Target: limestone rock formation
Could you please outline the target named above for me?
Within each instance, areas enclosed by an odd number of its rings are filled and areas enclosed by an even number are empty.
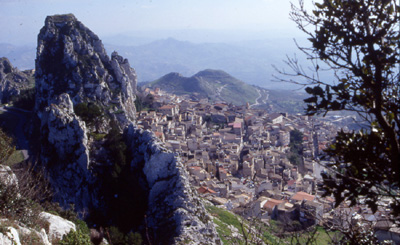
[[[27,72],[22,72],[12,65],[10,61],[6,57],[0,58],[0,103],[7,103],[14,97],[20,95],[22,90],[29,89],[33,84],[33,76],[32,72],[26,71]]]
[[[76,227],[74,223],[58,216],[46,212],[42,212],[41,214],[40,212],[40,218],[41,218],[49,223],[49,231],[48,236],[50,240],[51,241],[55,241],[60,240],[71,231],[75,231]]]
[[[99,103],[102,107],[110,109],[110,112],[125,112],[109,114],[121,123],[121,125],[125,126],[134,121],[136,112],[134,104],[137,81],[135,71],[129,66],[129,62],[114,52],[110,58],[107,54],[100,39],[96,35],[70,14],[71,15],[61,15],[49,16],[46,18],[45,25],[41,30],[38,36],[38,41],[35,78],[36,80],[36,87],[38,96],[36,100],[36,110],[40,118],[45,108],[50,105],[55,97],[63,93],[68,93],[74,104],[89,102],[94,102]]]
[[[177,244],[187,242],[191,244],[219,244],[220,241],[211,218],[206,211],[202,202],[195,191],[190,186],[188,174],[180,161],[179,157],[164,148],[157,137],[151,132],[137,129],[131,124],[126,132],[128,142],[130,149],[135,157],[131,163],[134,168],[142,165],[148,188],[148,201],[147,220],[149,227],[154,229],[154,237],[157,242],[163,241],[172,244]]]
[[[66,206],[70,203],[75,203],[77,209],[83,209],[95,204],[96,189],[88,193],[94,182],[93,175],[89,168],[89,162],[96,163],[96,159],[90,159],[90,153],[91,143],[88,138],[89,133],[107,133],[110,128],[109,122],[116,121],[119,127],[123,128],[134,121],[136,112],[134,104],[137,80],[135,71],[129,66],[129,62],[114,52],[110,58],[107,54],[99,38],[72,15],[56,15],[46,17],[45,25],[38,36],[38,41],[35,78],[36,82],[36,96],[35,111],[40,125],[41,143],[40,161],[47,165],[51,165],[49,172],[50,179],[57,193],[56,198],[62,206]],[[76,106],[93,104],[100,112],[98,120],[77,115]]]
[[[75,204],[76,211],[89,214],[93,209],[105,216],[118,212],[117,217],[108,217],[107,225],[120,222],[126,225],[126,213],[134,214],[140,212],[138,225],[125,230],[149,228],[152,232],[151,236],[158,244],[186,242],[193,244],[219,244],[219,239],[214,226],[199,198],[190,186],[187,173],[178,157],[164,149],[152,133],[135,129],[135,110],[136,73],[129,65],[128,61],[114,52],[110,58],[105,51],[99,38],[71,14],[50,16],[46,18],[45,25],[41,30],[38,39],[36,66],[36,96],[35,111],[40,132],[40,151],[39,162],[45,166],[51,183],[56,192],[55,200],[66,208],[71,203]],[[117,155],[126,154],[125,158],[131,160],[131,164],[116,162],[109,145],[107,145],[108,136],[121,139],[118,143],[122,145],[118,150],[122,149]],[[118,200],[132,200],[132,197],[140,199],[133,202],[144,202],[143,210],[120,210],[122,204],[128,209],[134,207],[133,203],[118,203]],[[129,183],[130,178],[137,178],[139,189],[136,193],[132,193],[133,186],[121,186],[121,183]],[[118,180],[123,166],[124,181]],[[115,128],[124,133],[123,137],[115,133]],[[123,151],[125,142],[129,149]],[[125,191],[120,195],[116,194],[121,190]]]
[[[19,238],[18,231],[13,227],[8,227],[7,229],[8,231],[4,233],[6,234],[0,233],[0,244],[7,245],[21,245],[20,239]]]

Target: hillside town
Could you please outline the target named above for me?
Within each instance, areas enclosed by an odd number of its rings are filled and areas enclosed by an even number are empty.
[[[323,150],[333,141],[338,129],[348,130],[335,122],[340,121],[338,116],[328,117],[312,117],[301,115],[289,115],[285,113],[269,113],[263,109],[257,109],[250,105],[237,106],[221,102],[211,103],[206,99],[192,100],[187,96],[179,96],[166,93],[157,88],[153,90],[146,88],[144,94],[153,98],[152,102],[158,110],[145,110],[137,112],[138,127],[151,131],[172,151],[179,155],[190,174],[192,185],[202,197],[217,205],[248,218],[256,217],[266,222],[271,219],[290,224],[297,220],[303,228],[317,224],[328,226],[352,224],[358,220],[371,223],[382,237],[390,236],[398,238],[399,231],[394,228],[388,218],[389,201],[381,200],[378,212],[374,213],[362,205],[350,207],[344,203],[335,208],[335,201],[333,197],[323,197],[323,192],[319,187],[323,183],[321,174],[329,170],[325,168],[330,163],[323,156]],[[299,161],[294,164],[288,159],[291,154],[291,132],[297,132],[301,137],[302,152]]]

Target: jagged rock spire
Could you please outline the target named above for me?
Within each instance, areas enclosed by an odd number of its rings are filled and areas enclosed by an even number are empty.
[[[41,30],[38,36],[38,41],[36,65],[36,85],[37,91],[36,110],[40,111],[51,104],[54,97],[67,92],[74,104],[91,101],[99,103],[104,107],[109,107],[111,103],[116,111],[121,111],[118,121],[125,126],[134,121],[136,112],[134,104],[137,81],[136,73],[134,69],[129,66],[129,62],[114,52],[111,58],[108,56],[100,39],[71,14],[61,15],[48,16],[45,21],[45,25]]]

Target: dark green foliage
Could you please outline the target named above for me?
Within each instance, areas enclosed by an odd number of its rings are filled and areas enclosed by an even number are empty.
[[[288,154],[288,158],[291,163],[297,166],[302,166],[303,164],[303,157],[302,159],[303,153],[303,145],[302,147],[303,139],[303,135],[299,130],[295,129],[290,132],[290,145],[289,143],[290,149],[290,153]]]
[[[137,230],[144,220],[144,215],[147,209],[147,194],[139,180],[139,175],[132,170],[130,164],[132,157],[129,153],[123,135],[120,131],[116,123],[112,121],[110,130],[105,139],[106,139],[105,146],[108,152],[109,159],[112,165],[105,169],[100,178],[104,181],[101,186],[101,194],[104,198],[104,207],[90,215],[91,223],[95,223],[104,227],[107,227],[111,225],[116,227],[112,231],[116,240],[136,239],[137,235],[129,235],[130,231]],[[117,233],[115,229],[119,231]]]
[[[10,137],[0,128],[0,162],[3,163],[15,152],[14,140]]]
[[[292,152],[295,152],[299,154],[302,154],[303,150],[303,145],[302,147],[303,139],[303,132],[302,134],[299,130],[295,129],[290,132],[290,142],[289,146],[290,146]]]
[[[76,223],[77,221],[78,223],[81,221],[79,221],[77,213],[74,210],[75,207],[72,203],[69,208],[65,209],[60,206],[59,203],[55,202],[47,202],[43,204],[43,205],[46,211],[53,214],[61,217],[68,220]]]
[[[363,197],[366,203],[373,211],[377,210],[378,201],[383,197],[391,198],[392,204],[392,213],[396,218],[400,213],[400,104],[399,61],[400,53],[398,48],[400,36],[399,29],[399,7],[396,1],[373,0],[369,1],[352,1],[333,0],[315,4],[316,8],[311,14],[306,11],[302,3],[299,8],[294,7],[291,16],[301,30],[308,34],[312,47],[300,49],[310,58],[315,61],[314,65],[315,71],[319,71],[317,59],[321,60],[337,76],[334,84],[327,81],[317,80],[318,76],[306,74],[294,59],[289,61],[296,74],[308,80],[306,91],[312,96],[304,101],[308,104],[307,114],[312,115],[320,113],[325,114],[330,111],[343,110],[357,112],[363,120],[363,124],[369,125],[368,130],[345,132],[339,132],[335,141],[326,152],[330,159],[335,159],[331,169],[331,174],[324,176],[324,187],[327,195],[335,195],[337,205],[346,200],[350,201],[353,206]],[[307,30],[306,25],[313,26],[312,30]]]
[[[92,245],[89,234],[87,233],[83,230],[78,226],[76,231],[71,230],[68,234],[64,235],[62,239],[59,243],[61,245]]]
[[[140,233],[129,232],[128,234],[125,234],[120,231],[117,227],[113,226],[112,226],[107,230],[111,244],[118,245],[139,245],[143,243],[142,237],[141,237]]]
[[[76,114],[77,115],[83,119],[81,120],[83,120],[90,125],[100,121],[103,119],[104,113],[101,107],[94,103],[90,102],[88,103],[81,103],[74,105],[74,110]]]
[[[126,155],[126,151],[127,147],[124,141],[123,136],[118,128],[115,123],[111,123],[111,129],[106,137],[106,143],[109,154],[113,162],[113,168],[111,176],[116,179],[120,177],[122,169],[126,166],[127,162]]]
[[[153,104],[154,102],[154,96],[150,94],[146,95],[146,96],[140,93],[138,93],[135,102],[135,106],[137,111],[149,110],[153,110],[155,109]]]

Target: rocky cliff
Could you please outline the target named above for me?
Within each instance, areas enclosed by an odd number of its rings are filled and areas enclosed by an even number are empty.
[[[129,149],[135,156],[131,163],[133,168],[143,169],[144,175],[148,193],[148,208],[146,214],[148,225],[152,228],[154,240],[156,244],[160,243],[179,244],[219,244],[220,241],[211,218],[205,209],[200,199],[190,186],[188,174],[180,161],[179,157],[164,148],[158,138],[151,132],[137,129],[131,124],[126,131]]]
[[[120,226],[125,233],[134,230],[144,233],[145,228],[150,230],[150,240],[156,243],[171,243],[188,241],[207,244],[218,243],[219,240],[214,227],[200,200],[190,188],[187,174],[179,160],[175,155],[165,150],[150,132],[145,132],[135,129],[135,109],[136,73],[130,66],[128,61],[114,52],[110,58],[105,51],[101,40],[71,14],[47,17],[38,37],[38,43],[36,65],[36,92],[35,111],[40,140],[39,161],[46,169],[51,183],[55,191],[55,200],[65,207],[71,203],[75,204],[76,211],[88,214],[94,223]]]
[[[97,204],[93,195],[96,195],[95,180],[91,171],[90,163],[95,164],[97,159],[91,159],[90,148],[94,146],[88,136],[92,133],[108,133],[110,127],[109,123],[115,121],[120,128],[124,128],[135,120],[135,108],[136,74],[127,61],[114,52],[110,58],[107,54],[99,38],[72,15],[57,15],[47,17],[45,23],[38,36],[35,80],[36,84],[36,93],[35,110],[40,126],[40,134],[41,144],[40,161],[44,164],[50,166],[49,175],[57,194],[56,199],[64,206],[74,202],[79,210]],[[102,148],[101,142],[98,148]],[[89,193],[90,188],[94,189]],[[80,108],[79,113],[76,108]]]
[[[113,119],[117,119],[123,127],[134,121],[136,112],[134,104],[136,87],[137,80],[135,71],[129,66],[129,62],[114,52],[110,59],[107,54],[100,39],[72,15],[57,15],[46,17],[45,25],[41,30],[38,37],[38,41],[36,65],[36,74],[35,74],[37,94],[41,95],[36,98],[36,110],[40,118],[43,110],[51,104],[53,99],[63,93],[68,93],[74,104],[94,102],[109,110]],[[118,113],[111,114],[114,112],[124,112]]]
[[[22,91],[29,89],[33,86],[33,73],[28,71],[22,72],[12,65],[10,61],[6,57],[0,58],[0,103],[8,103],[12,98],[20,95]]]

